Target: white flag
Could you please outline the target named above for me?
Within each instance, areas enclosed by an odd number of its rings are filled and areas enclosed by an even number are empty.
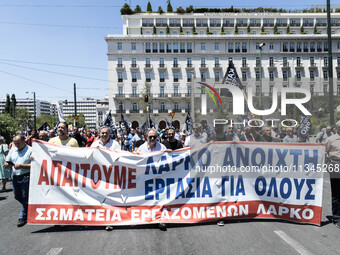
[[[66,122],[64,118],[63,119],[63,114],[59,105],[59,104],[58,100],[56,104],[58,113],[59,121],[60,122]]]

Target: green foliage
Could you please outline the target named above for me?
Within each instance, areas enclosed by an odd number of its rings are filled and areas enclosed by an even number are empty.
[[[183,29],[181,25],[180,28],[180,34],[183,33]]]
[[[287,34],[290,34],[290,26],[288,24],[287,29]]]
[[[196,32],[196,28],[194,24],[192,30],[193,34],[197,33]]]
[[[171,4],[169,0],[167,7],[167,11],[168,13],[172,13],[173,11],[172,5]]]
[[[274,34],[278,34],[277,24],[275,22],[274,29]]]
[[[157,13],[158,12],[160,14],[164,13],[164,12],[161,6],[159,6],[158,9]]]
[[[304,29],[303,25],[302,27],[301,25],[300,32],[301,34],[305,34]]]
[[[129,5],[126,3],[125,3],[121,9],[121,11],[120,9],[121,15],[129,15],[133,14],[133,12]]]
[[[235,24],[235,28],[234,33],[236,36],[238,33],[238,28],[237,24]]]
[[[5,138],[7,143],[10,143],[12,140],[13,135],[20,131],[20,130],[17,124],[17,121],[10,116],[10,114],[0,114],[0,134]]]
[[[157,32],[156,27],[157,26],[153,25],[153,35],[156,35]]]
[[[51,128],[55,127],[54,126],[54,122],[57,121],[57,115],[55,120],[55,117],[48,114],[41,114],[40,116],[36,118],[36,125],[37,129],[43,124],[46,122],[48,123]]]
[[[186,8],[186,13],[192,13],[194,10],[193,5],[190,5],[190,6]]]
[[[176,13],[180,14],[184,14],[185,12],[185,11],[182,7],[178,7],[176,11]]]
[[[6,96],[6,102],[5,106],[4,113],[10,113],[10,97],[8,93]]]
[[[314,32],[313,30],[314,34],[315,34],[319,33],[317,31],[317,27],[318,26],[314,25]]]
[[[27,119],[27,115],[29,118],[29,122],[31,130],[35,127],[32,126],[34,125],[33,120],[33,116],[31,116],[27,108],[25,107],[19,107],[15,109],[15,119],[19,128],[19,130],[24,130],[26,129]]]
[[[143,35],[143,29],[144,28],[140,27],[140,34]]]
[[[11,115],[14,111],[15,112],[16,107],[17,103],[16,99],[15,94],[12,94],[11,98],[10,111]]]
[[[266,32],[264,30],[264,26],[262,25],[261,29],[261,33],[262,33]]]
[[[147,7],[147,12],[150,13],[152,12],[152,7],[150,2],[148,2]]]
[[[250,34],[250,24],[248,24],[247,29],[247,33]]]
[[[168,34],[170,34],[170,29],[168,25],[167,24],[166,30],[166,34],[170,35]]]
[[[78,122],[77,125],[80,129],[82,127],[87,128],[86,124],[85,123],[85,119],[84,114],[80,113],[77,121]],[[74,117],[72,116],[74,115],[70,115],[66,117],[65,116],[65,121],[69,124],[73,124]]]
[[[225,35],[224,31],[224,28],[222,24],[221,30],[221,34],[224,33]]]
[[[142,11],[141,7],[138,5],[136,5],[135,10],[132,12],[137,13],[141,13]]]

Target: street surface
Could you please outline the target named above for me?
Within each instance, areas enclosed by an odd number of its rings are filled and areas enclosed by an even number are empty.
[[[14,200],[12,191],[0,193],[0,224],[1,228],[0,249],[0,255],[39,254],[57,255],[62,254],[199,254],[320,254],[326,255],[340,254],[340,230],[327,220],[331,213],[331,207],[329,175],[325,174],[324,184],[323,201],[322,226],[305,225],[275,220],[253,220],[229,221],[223,227],[217,226],[215,222],[201,224],[169,225],[166,231],[160,231],[156,225],[114,227],[113,231],[105,231],[105,227],[94,227],[68,226],[64,228],[42,225],[26,225],[20,228],[16,226],[20,206],[19,202]],[[10,182],[8,188],[12,188]]]

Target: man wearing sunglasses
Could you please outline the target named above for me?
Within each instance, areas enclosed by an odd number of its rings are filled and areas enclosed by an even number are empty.
[[[142,154],[145,153],[159,151],[168,151],[166,147],[162,144],[158,142],[158,134],[156,130],[152,129],[150,129],[147,133],[147,142],[143,144],[138,148],[137,152]]]

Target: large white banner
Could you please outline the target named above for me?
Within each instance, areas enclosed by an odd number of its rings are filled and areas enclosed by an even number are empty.
[[[217,142],[193,149],[184,149],[168,153],[158,152],[139,155],[96,148],[74,148],[55,145],[35,140],[33,144],[33,159],[31,169],[28,224],[128,225],[132,224],[167,223],[190,223],[226,219],[273,218],[320,225],[321,221],[323,173],[326,169],[324,162],[324,146],[313,144],[293,144]]]

